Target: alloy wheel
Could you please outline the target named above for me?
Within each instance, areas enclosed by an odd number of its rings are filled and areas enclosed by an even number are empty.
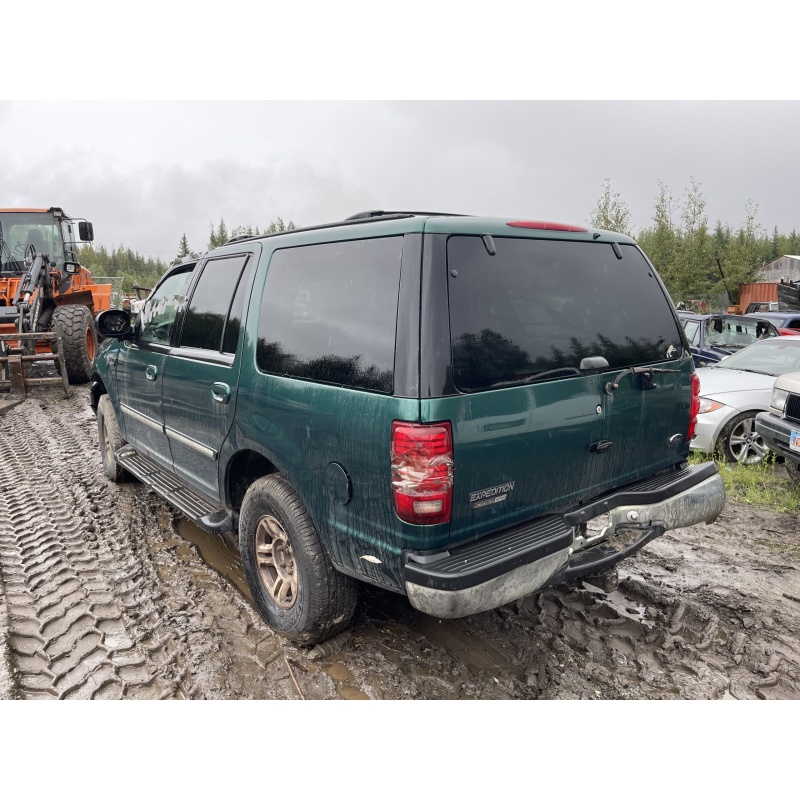
[[[762,461],[769,451],[763,439],[755,430],[755,417],[749,417],[740,421],[731,431],[729,438],[729,448],[736,461],[742,464],[756,464]]]
[[[286,532],[280,522],[272,515],[265,515],[259,521],[254,536],[255,552],[259,577],[268,595],[282,609],[290,609],[296,603],[298,583],[292,547]]]

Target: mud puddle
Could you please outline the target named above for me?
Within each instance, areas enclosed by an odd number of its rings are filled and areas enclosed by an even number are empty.
[[[110,484],[102,475],[95,420],[86,394],[74,386],[69,400],[54,391],[38,393],[0,416],[0,629],[0,697],[32,698],[309,699],[618,699],[629,698],[800,699],[800,537],[797,514],[778,514],[729,502],[716,524],[667,533],[620,566],[618,587],[582,582],[464,619],[440,621],[415,611],[403,596],[362,584],[352,626],[338,637],[315,648],[300,648],[273,634],[253,608],[233,535],[211,535],[191,524],[140,483]]]

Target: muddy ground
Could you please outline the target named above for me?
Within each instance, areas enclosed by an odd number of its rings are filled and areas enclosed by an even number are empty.
[[[363,585],[353,625],[335,640],[309,650],[289,644],[269,631],[251,604],[233,536],[216,537],[199,530],[139,483],[113,485],[102,476],[95,419],[84,388],[73,386],[69,400],[57,389],[38,389],[22,403],[9,408],[9,397],[0,398],[0,573],[0,698],[353,699],[579,699],[666,698],[766,699],[800,698],[800,534],[797,514],[778,514],[730,502],[716,524],[669,532],[622,565],[618,587],[609,592],[588,583],[562,588],[466,619],[443,622],[414,611],[403,597]]]

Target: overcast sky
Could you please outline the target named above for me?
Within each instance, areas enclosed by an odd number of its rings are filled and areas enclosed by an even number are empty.
[[[649,6],[633,0],[608,0],[601,9],[587,0],[564,5],[498,0],[478,18],[459,3],[405,0],[403,10],[362,0],[255,5],[245,0],[226,0],[224,7],[145,0],[121,13],[115,4],[75,0],[68,7],[46,0],[41,4],[14,4],[4,11],[4,72],[0,100],[0,207],[57,205],[94,223],[97,244],[125,246],[169,261],[184,232],[195,251],[206,247],[210,224],[267,226],[277,216],[301,226],[333,221],[366,209],[432,210],[586,223],[607,179],[630,209],[634,234],[650,223],[660,179],[678,202],[693,178],[699,182],[712,228],[718,219],[736,228],[743,224],[748,199],[758,206],[757,220],[767,231],[800,229],[800,96],[796,50],[780,34],[800,26],[800,5],[763,0],[744,15],[692,0]],[[70,102],[31,102],[31,98],[63,98]]]
[[[635,232],[650,223],[660,179],[679,200],[693,176],[701,185],[711,226],[719,219],[735,228],[742,224],[748,199],[759,205],[758,220],[768,231],[800,229],[800,102],[611,101],[423,102],[95,102],[83,107],[72,125],[63,124],[71,112],[67,105],[14,102],[0,103],[0,173],[3,177],[2,206],[59,206],[94,223],[97,244],[124,245],[149,255],[172,259],[184,231],[194,250],[206,247],[210,224],[265,226],[278,216],[302,226],[332,221],[366,209],[420,209],[586,223],[607,179],[629,207]],[[22,125],[22,120],[37,120],[42,124]]]

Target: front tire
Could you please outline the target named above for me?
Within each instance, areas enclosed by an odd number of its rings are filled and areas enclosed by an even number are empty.
[[[764,439],[755,431],[755,420],[758,412],[745,412],[736,416],[725,425],[718,438],[716,448],[719,455],[726,461],[749,465],[760,464],[770,451]]]
[[[357,592],[355,580],[335,570],[323,548],[311,518],[291,485],[279,475],[268,475],[254,482],[247,491],[241,509],[239,532],[240,549],[244,571],[257,609],[269,626],[282,636],[309,645],[319,643],[346,628],[354,612]]]
[[[79,384],[88,382],[91,376],[92,367],[98,345],[97,334],[94,321],[88,307],[81,305],[70,305],[57,307],[53,313],[52,328],[59,334],[64,350],[64,358],[69,384]]]
[[[115,454],[117,450],[125,444],[119,428],[113,406],[108,395],[104,394],[99,398],[97,410],[97,419],[100,451],[103,465],[103,471],[106,477],[113,482],[118,483],[124,482],[127,478],[128,474],[117,462]]]

